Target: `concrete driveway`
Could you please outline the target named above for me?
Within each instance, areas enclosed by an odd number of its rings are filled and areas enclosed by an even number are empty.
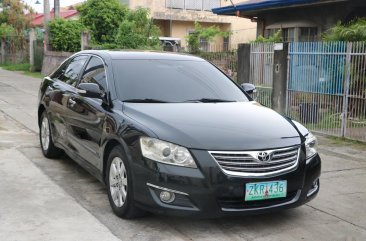
[[[366,146],[336,142],[320,136],[320,151],[323,161],[321,184],[321,190],[317,198],[307,205],[291,210],[266,215],[205,220],[196,220],[151,215],[145,218],[136,220],[123,220],[116,217],[111,211],[104,186],[80,167],[67,157],[53,160],[46,159],[42,156],[38,142],[36,117],[37,113],[37,97],[40,80],[0,69],[0,240],[176,240],[366,240]]]

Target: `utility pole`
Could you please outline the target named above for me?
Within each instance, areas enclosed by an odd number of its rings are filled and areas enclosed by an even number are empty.
[[[48,50],[49,42],[49,30],[48,23],[50,20],[50,7],[49,0],[44,0],[44,27],[45,31],[44,40],[44,48],[46,52]]]
[[[60,12],[60,0],[54,0],[54,18],[56,18],[54,19],[59,18]]]

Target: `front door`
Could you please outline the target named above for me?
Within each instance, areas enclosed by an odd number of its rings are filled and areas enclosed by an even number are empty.
[[[80,55],[66,61],[50,78],[46,77],[45,81],[51,81],[46,92],[47,95],[45,99],[49,101],[48,105],[50,122],[51,124],[52,136],[55,143],[61,144],[65,148],[69,148],[69,142],[67,138],[67,127],[66,118],[69,114],[69,111],[67,107],[69,103],[70,97],[76,91],[75,86],[78,80],[79,75],[82,69],[88,58],[88,56],[84,55]]]
[[[75,92],[70,98],[68,109],[70,110],[70,114],[68,118],[68,138],[73,146],[81,157],[96,167],[100,167],[101,163],[99,163],[100,158],[100,145],[106,113],[106,109],[101,98],[92,98],[84,97]],[[100,89],[104,94],[107,88],[106,77],[106,73],[103,61],[98,57],[92,56],[89,61],[83,73],[82,72],[80,83],[97,83]]]

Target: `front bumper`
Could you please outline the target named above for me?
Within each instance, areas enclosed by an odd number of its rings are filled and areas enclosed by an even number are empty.
[[[258,214],[296,207],[308,202],[316,196],[319,190],[319,180],[321,169],[321,160],[318,154],[313,157],[309,160],[300,160],[297,169],[291,172],[273,177],[267,178],[249,178],[225,175],[209,154],[205,151],[197,150],[193,150],[192,152],[199,165],[199,169],[185,168],[158,163],[148,160],[143,160],[139,163],[133,164],[134,186],[134,198],[137,206],[143,209],[154,213],[179,216],[219,217],[229,215],[249,215]],[[265,200],[244,202],[245,188],[246,183],[274,181],[280,180],[287,180],[287,198]],[[175,201],[171,203],[164,203],[160,200],[159,195],[162,190],[166,190],[175,193]]]

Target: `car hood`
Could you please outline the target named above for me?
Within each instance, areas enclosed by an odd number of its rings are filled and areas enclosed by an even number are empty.
[[[297,131],[285,118],[274,111],[261,105],[256,102],[232,102],[228,103],[124,103],[123,112],[131,118],[148,128],[156,134],[157,138],[190,148],[196,149],[215,150],[252,150],[276,148],[297,145],[301,143],[300,137]]]

